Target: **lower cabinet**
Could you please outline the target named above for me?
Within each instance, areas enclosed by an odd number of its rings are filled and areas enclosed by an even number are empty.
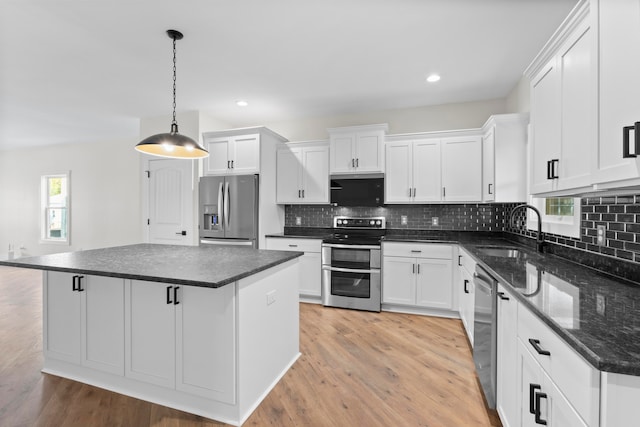
[[[44,338],[44,352],[46,357],[78,364],[95,369],[119,375],[124,375],[124,280],[108,277],[75,274],[53,271],[46,271],[43,292]]]
[[[474,322],[475,292],[473,278],[476,263],[470,255],[463,249],[459,246],[458,264],[458,279],[456,290],[459,296],[459,313],[469,341],[472,347],[474,342]]]
[[[451,310],[453,302],[452,283],[453,279],[452,260],[452,249],[450,245],[388,242],[383,244],[383,261],[382,272],[383,276],[382,289],[382,303],[387,304],[436,309]]]
[[[519,426],[519,409],[517,380],[518,358],[518,332],[517,327],[518,301],[499,283],[497,298],[497,365],[500,369],[497,369],[496,402],[496,409],[504,427],[514,427]]]
[[[271,250],[304,251],[304,255],[299,258],[300,273],[299,288],[299,293],[301,297],[319,301],[321,296],[321,239],[310,239],[270,237],[266,238],[266,249]]]
[[[131,378],[235,405],[235,374],[236,346],[234,285],[228,285],[218,288],[187,286],[132,280],[126,284],[125,334],[126,376]]]

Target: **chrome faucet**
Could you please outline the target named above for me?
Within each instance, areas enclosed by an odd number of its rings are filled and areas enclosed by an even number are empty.
[[[542,224],[541,215],[538,209],[532,205],[526,204],[521,204],[514,207],[510,214],[510,225],[515,226],[514,221],[514,216],[517,210],[522,209],[526,210],[528,208],[534,211],[537,215],[537,248],[538,252],[542,253],[544,244],[544,234],[542,231]]]

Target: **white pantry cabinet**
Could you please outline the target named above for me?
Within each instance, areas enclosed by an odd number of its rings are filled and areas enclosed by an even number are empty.
[[[321,249],[322,239],[317,239],[268,237],[266,240],[266,249],[271,250],[298,251],[303,251],[304,255],[299,258],[300,276],[298,283],[300,297],[308,302],[320,302],[321,292]]]
[[[594,95],[595,71],[593,49],[593,33],[589,16],[589,2],[582,0],[575,8],[525,72],[531,80],[531,125],[530,174],[532,194],[568,194],[591,189],[592,180],[591,171],[591,148],[595,142],[596,99]]]
[[[452,259],[452,246],[443,244],[403,243],[392,242],[384,242],[382,247],[383,255],[382,303],[386,305],[395,305],[451,311],[453,302],[453,295],[452,284],[453,280]]]
[[[208,150],[210,155],[204,159],[204,175],[222,175],[245,174],[254,174],[260,172],[260,135],[256,134],[215,137],[204,137],[204,148]]]
[[[126,366],[125,375],[130,378],[230,404],[235,404],[235,392],[236,378],[235,285],[230,284],[219,288],[211,288],[168,284],[144,281],[132,280],[126,284],[125,339]]]
[[[385,135],[388,128],[387,124],[356,126],[327,129],[330,136],[330,174],[351,174],[384,173],[384,145]]]
[[[277,192],[276,196],[278,204],[329,204],[329,148],[326,141],[299,143],[288,143],[277,148]]]
[[[517,327],[518,309],[518,302],[502,285],[498,283],[497,306],[497,365],[500,369],[497,369],[496,400],[496,409],[504,427],[518,427],[519,410],[517,379],[518,331]]]
[[[640,87],[637,82],[640,71],[640,30],[640,0],[592,0],[594,21],[597,28],[599,108],[599,121],[598,142],[593,154],[593,167],[594,181],[598,188],[614,188],[640,184],[640,123]],[[624,146],[623,130],[629,136],[629,142]],[[630,157],[623,156],[626,151]]]
[[[45,357],[75,363],[95,369],[119,375],[124,375],[124,326],[123,322],[124,304],[124,279],[49,271],[44,273],[43,306],[44,322],[44,349]]]
[[[504,203],[523,202],[528,199],[526,185],[526,162],[528,114],[503,114],[491,116],[483,127],[482,150],[482,173],[483,201]]]

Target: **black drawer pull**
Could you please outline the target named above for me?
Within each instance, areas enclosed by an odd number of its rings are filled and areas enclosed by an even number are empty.
[[[537,390],[541,390],[541,386],[538,384],[534,384],[530,383],[529,388],[529,396],[530,406],[529,411],[531,414],[535,414],[537,410],[536,406],[535,395],[535,391]]]
[[[180,304],[180,302],[178,300],[178,296],[177,292],[179,288],[179,286],[175,286],[173,291],[173,295],[174,299],[173,304],[176,305]]]
[[[464,292],[467,294],[469,294],[468,286],[469,280],[465,279],[464,282]]]
[[[503,300],[510,300],[510,298],[506,296],[504,292],[498,292],[497,294],[500,299]]]
[[[78,275],[74,275],[72,278],[72,291],[78,291],[78,289],[77,280],[79,276]]]
[[[166,304],[173,304],[173,302],[171,299],[171,289],[174,287],[170,286],[167,286],[166,291]]]
[[[84,276],[78,276],[78,289],[76,289],[80,292],[84,292],[82,291],[86,290],[82,288],[82,279],[84,279]]]
[[[528,340],[531,345],[536,351],[537,353],[541,355],[550,356],[551,354],[549,351],[545,350],[540,347],[540,342],[539,340],[530,338],[529,340]]]
[[[537,392],[535,394],[535,420],[536,424],[543,425],[547,425],[547,421],[541,418],[541,411],[540,407],[541,399],[543,398],[547,398],[547,393]]]

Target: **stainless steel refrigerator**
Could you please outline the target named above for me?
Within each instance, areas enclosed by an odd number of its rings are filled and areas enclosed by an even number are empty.
[[[242,175],[238,176],[205,176],[200,179],[199,188],[199,232],[201,245],[242,245],[257,248],[258,242],[258,175]]]

